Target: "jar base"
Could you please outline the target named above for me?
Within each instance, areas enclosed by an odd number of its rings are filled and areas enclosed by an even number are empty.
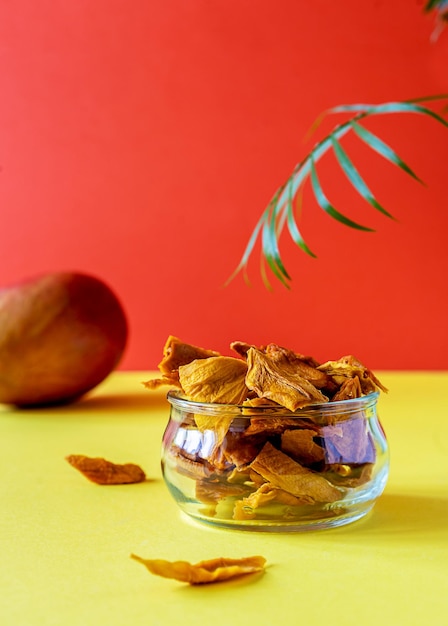
[[[202,515],[196,512],[192,512],[182,511],[182,516],[186,521],[199,523],[202,526],[207,526],[221,529],[257,532],[289,532],[296,533],[329,529],[338,527],[353,523],[367,516],[373,508],[375,503],[370,502],[358,507],[354,510],[338,516],[315,519],[310,519],[301,521],[295,520],[289,522],[284,520],[273,521],[271,520],[249,520],[245,521],[237,520],[221,520]]]

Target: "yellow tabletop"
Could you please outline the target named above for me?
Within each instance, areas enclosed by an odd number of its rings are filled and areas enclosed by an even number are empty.
[[[390,392],[380,398],[379,413],[391,447],[391,470],[387,489],[367,518],[346,526],[329,530],[281,534],[217,529],[183,519],[164,484],[160,470],[160,443],[169,412],[164,391],[147,392],[140,383],[152,374],[116,372],[79,403],[65,407],[22,411],[0,406],[0,544],[0,622],[1,626],[162,625],[320,625],[448,625],[448,373],[378,373]],[[263,576],[203,586],[192,586],[151,575],[143,566],[130,558],[132,552],[145,558],[196,561],[222,556],[235,557],[263,554],[269,564]],[[144,468],[149,480],[135,485],[101,486],[90,483],[64,460],[68,454],[98,455],[119,463],[135,462]]]

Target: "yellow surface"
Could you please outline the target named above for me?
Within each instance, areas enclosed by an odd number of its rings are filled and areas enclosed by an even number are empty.
[[[0,531],[0,622],[1,626],[162,625],[330,625],[343,626],[448,624],[448,373],[383,373],[381,379],[391,390],[380,398],[380,417],[391,447],[391,475],[385,492],[367,519],[338,529],[290,534],[256,533],[215,529],[182,519],[161,478],[159,456],[160,442],[169,412],[163,392],[152,394],[139,385],[148,373],[115,373],[81,402],[68,407],[22,411],[0,406]],[[194,587],[154,576],[128,556],[133,552],[145,558],[197,561],[221,556],[236,557],[260,554],[266,557],[269,565],[264,576],[202,587]],[[71,453],[101,456],[117,462],[135,462],[144,468],[150,480],[142,484],[104,487],[90,483],[63,459]]]

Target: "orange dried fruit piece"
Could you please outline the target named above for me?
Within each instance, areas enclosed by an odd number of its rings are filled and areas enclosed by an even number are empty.
[[[333,397],[331,401],[340,401],[357,398],[362,396],[362,390],[360,380],[357,375],[352,378],[345,379],[339,389]]]
[[[256,515],[256,509],[274,500],[276,495],[276,490],[268,483],[264,483],[255,491],[248,496],[236,502],[233,511],[233,520],[242,520],[255,519]]]
[[[271,343],[267,345],[264,351],[267,356],[283,370],[289,371],[294,371],[310,382],[318,389],[329,388],[336,388],[336,385],[332,382],[330,377],[324,372],[317,369],[319,363],[312,357],[303,355],[286,348]]]
[[[192,460],[186,457],[181,454],[177,454],[176,459],[176,468],[179,473],[184,475],[195,480],[205,479],[209,478],[212,472],[207,466],[200,462]]]
[[[319,474],[309,469],[304,467],[276,448],[268,441],[249,467],[274,486],[302,499],[307,498],[309,503],[319,502],[324,503],[334,502],[340,499],[342,495],[341,491],[335,487],[327,480]]]
[[[144,471],[138,465],[131,463],[121,464],[117,464],[99,457],[90,457],[83,455],[69,455],[66,458],[70,465],[79,471],[89,480],[97,484],[106,485],[129,484],[143,482],[146,478]]]
[[[287,429],[296,427],[301,422],[298,418],[274,417],[255,417],[250,419],[250,424],[244,432],[244,436],[251,436],[261,434],[267,435],[267,437],[282,433]]]
[[[152,391],[157,389],[162,386],[168,386],[180,388],[180,385],[177,372],[172,375],[168,376],[164,376],[161,378],[156,378],[147,380],[142,382],[143,386],[148,389]]]
[[[202,561],[196,564],[192,564],[186,561],[170,561],[159,559],[144,559],[137,555],[131,553],[131,558],[142,564],[153,574],[163,577],[177,580],[181,582],[185,582],[193,585],[218,582],[227,580],[245,575],[257,573],[263,571],[267,560],[261,556],[256,556],[233,559],[231,558],[219,558]]]
[[[245,380],[247,369],[247,363],[239,358],[220,356],[195,360],[190,363],[179,367],[179,379],[183,390],[189,400],[207,403],[230,404],[241,404],[245,399],[248,392]]]
[[[243,404],[244,408],[243,415],[249,415],[252,413],[251,408],[257,408],[280,407],[277,403],[267,398],[261,398],[257,396],[249,397],[245,400]]]
[[[165,344],[163,351],[163,358],[158,367],[162,374],[167,375],[171,375],[178,370],[180,366],[185,365],[197,359],[207,358],[213,356],[219,356],[219,352],[207,349],[183,342],[177,337],[170,335]]]
[[[195,494],[197,499],[206,504],[216,504],[221,500],[228,497],[243,497],[249,489],[242,484],[217,482],[202,480],[204,481],[198,480],[196,484]]]
[[[256,456],[262,448],[263,442],[261,442],[255,438],[247,437],[244,436],[245,433],[240,433],[230,432],[227,437],[223,451],[225,458],[238,469],[240,470],[246,467]]]
[[[234,341],[230,344],[230,348],[246,359],[249,348],[255,348],[264,353],[268,354],[272,357],[275,352],[278,352],[288,356],[288,360],[300,361],[309,365],[315,369],[319,364],[319,362],[311,356],[307,356],[282,347],[272,343],[261,346],[257,346],[240,341]]]
[[[143,383],[148,389],[155,389],[162,385],[169,385],[180,386],[179,379],[179,367],[198,359],[202,359],[220,355],[220,353],[215,351],[202,348],[182,341],[177,337],[170,335],[165,344],[163,351],[163,357],[157,368],[162,372],[162,378],[150,380]]]
[[[246,358],[248,350],[252,347],[256,347],[245,342],[239,341],[234,341],[230,343],[230,348],[238,354],[243,357]]]
[[[335,361],[328,361],[320,365],[317,369],[332,376],[341,385],[344,383],[346,378],[351,378],[358,377],[361,385],[362,393],[367,394],[377,390],[377,388],[387,393],[388,389],[382,384],[374,374],[357,359],[352,355],[347,355]]]
[[[257,514],[257,509],[274,500],[282,504],[290,506],[313,503],[313,501],[307,498],[299,498],[283,490],[273,486],[271,483],[263,483],[259,488],[248,496],[237,501],[234,506],[233,515],[233,520],[246,520],[255,519]]]
[[[214,432],[214,439],[212,451],[216,450],[216,448],[222,444],[234,418],[232,415],[219,417],[199,414],[195,414],[194,418],[196,425],[200,432],[204,433],[205,431],[209,430]]]
[[[325,456],[324,449],[313,440],[317,433],[311,429],[295,429],[293,430],[286,430],[281,437],[281,450],[294,459],[303,464],[308,465],[322,461]]]
[[[371,480],[374,464],[372,463],[367,463],[360,465],[349,465],[339,464],[329,465],[325,474],[329,481],[339,486],[351,488],[355,488]]]
[[[246,377],[246,384],[249,389],[255,391],[259,397],[267,398],[292,411],[310,404],[328,402],[328,398],[293,367],[284,367],[256,348],[250,348],[247,353],[247,359],[248,369]]]

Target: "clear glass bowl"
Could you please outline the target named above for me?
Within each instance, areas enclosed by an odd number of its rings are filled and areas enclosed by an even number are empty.
[[[360,398],[314,405],[292,412],[279,406],[257,407],[201,403],[185,400],[178,391],[169,391],[168,398],[171,408],[169,422],[164,434],[162,448],[162,469],[165,482],[181,510],[196,520],[227,528],[268,531],[293,531],[331,527],[350,523],[366,515],[385,488],[389,469],[389,454],[387,441],[377,415],[378,392]]]

